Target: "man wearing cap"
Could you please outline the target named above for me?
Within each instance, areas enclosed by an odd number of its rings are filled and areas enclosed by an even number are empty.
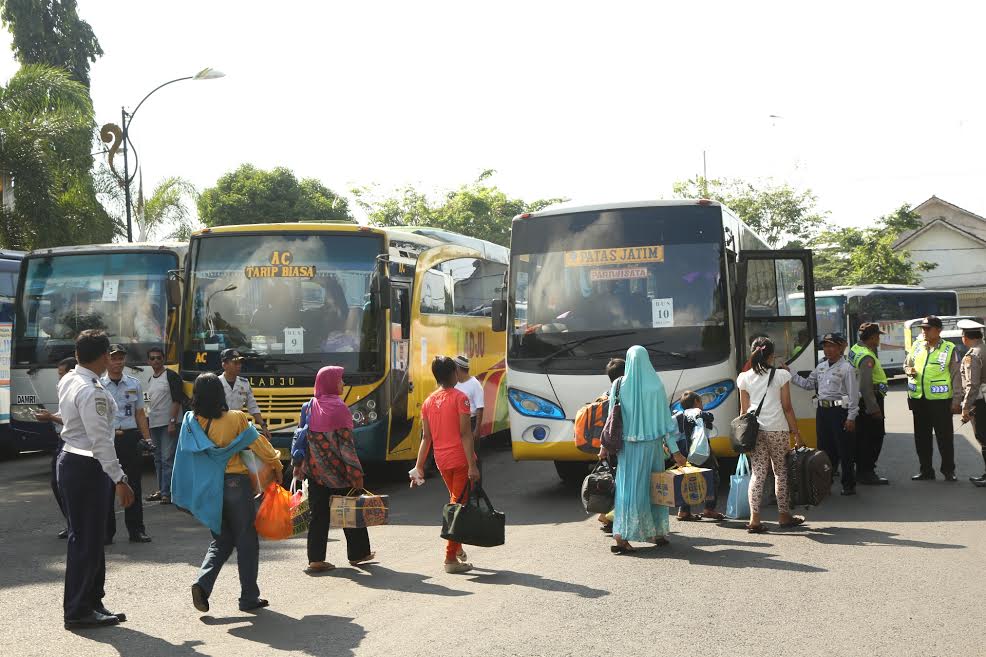
[[[921,325],[924,340],[915,341],[905,361],[904,370],[908,378],[908,402],[913,414],[915,444],[920,464],[920,472],[911,478],[916,481],[934,480],[932,433],[936,436],[941,460],[941,470],[946,481],[956,482],[954,455],[954,435],[952,415],[960,413],[962,396],[960,367],[953,342],[941,340],[942,322],[940,318],[932,315],[925,318]]]
[[[975,437],[980,445],[985,464],[986,462],[986,384],[983,372],[986,367],[986,350],[983,343],[984,325],[972,320],[965,319],[958,322],[957,326],[962,332],[963,344],[969,349],[961,361],[961,370],[963,393],[961,415],[963,424],[971,421]],[[986,487],[986,473],[981,477],[969,477],[977,487]]]
[[[126,509],[124,516],[131,543],[147,543],[151,541],[144,526],[141,490],[142,458],[140,446],[141,438],[149,446],[153,447],[150,434],[148,419],[145,413],[142,387],[139,380],[124,373],[127,351],[121,344],[110,345],[108,368],[99,382],[116,403],[116,411],[113,417],[116,453],[120,464],[127,476],[136,498],[134,503]],[[116,518],[113,508],[110,503],[106,540],[107,544],[112,543],[116,530]]]
[[[888,389],[888,378],[880,362],[878,354],[880,342],[880,336],[884,334],[877,323],[863,323],[858,330],[858,341],[850,350],[848,360],[857,373],[860,396],[860,412],[856,424],[856,455],[857,483],[865,485],[885,485],[889,483],[887,479],[876,475],[876,465],[881,452],[885,434],[884,402]]]
[[[103,603],[105,578],[105,538],[108,507],[112,511],[114,493],[123,507],[130,507],[135,497],[116,454],[112,419],[116,410],[114,400],[101,385],[99,377],[107,369],[109,340],[103,331],[83,330],[76,339],[77,366],[58,381],[59,414],[64,422],[60,437],[63,442],[56,468],[58,485],[64,503],[69,529],[63,605],[65,629],[79,629],[119,624],[126,619],[126,615],[110,612]]]
[[[829,333],[823,337],[822,342],[825,359],[805,378],[791,372],[791,383],[807,390],[816,391],[818,406],[816,412],[816,427],[819,448],[826,452],[833,464],[839,464],[841,471],[842,494],[847,496],[856,494],[854,435],[859,396],[855,371],[848,361],[843,357],[847,341],[840,333]]]
[[[455,388],[465,394],[470,402],[471,414],[471,427],[473,432],[474,440],[479,440],[485,405],[484,394],[482,386],[476,378],[470,375],[470,361],[465,355],[459,355],[452,359],[456,367],[457,383]]]
[[[239,376],[241,371],[243,357],[236,349],[226,349],[221,352],[221,359],[223,374],[221,378],[225,393],[228,410],[245,410],[254,418],[255,424],[269,440],[270,436],[249,382],[245,377]]]

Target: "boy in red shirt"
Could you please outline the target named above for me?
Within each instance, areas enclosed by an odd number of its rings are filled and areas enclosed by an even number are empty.
[[[431,394],[421,408],[423,434],[415,467],[410,473],[411,487],[423,484],[424,465],[430,448],[434,444],[436,464],[449,491],[451,503],[463,502],[467,499],[472,484],[479,482],[480,476],[477,465],[470,422],[471,411],[467,396],[455,388],[457,381],[455,364],[451,358],[437,355],[432,363],[432,372],[440,388]],[[447,541],[444,569],[448,573],[465,573],[472,569],[472,565],[466,562],[460,543]]]

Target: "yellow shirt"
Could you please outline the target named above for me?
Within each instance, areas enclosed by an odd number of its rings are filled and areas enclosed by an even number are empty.
[[[209,426],[207,433],[209,439],[219,447],[224,447],[232,443],[239,434],[247,428],[249,416],[244,412],[236,410],[226,412],[221,418],[211,420],[197,415],[196,419],[204,430]],[[271,466],[279,473],[282,468],[278,453],[264,435],[260,435],[248,448],[263,462]],[[228,461],[225,472],[229,474],[248,474],[249,472],[240,454],[236,454]]]

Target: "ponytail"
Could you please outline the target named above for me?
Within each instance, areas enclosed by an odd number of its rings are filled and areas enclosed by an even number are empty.
[[[751,346],[750,366],[758,374],[765,374],[769,368],[768,364],[770,357],[774,355],[775,347],[770,337],[762,336],[755,339]]]

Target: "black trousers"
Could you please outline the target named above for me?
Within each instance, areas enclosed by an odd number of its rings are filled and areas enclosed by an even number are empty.
[[[818,447],[827,453],[833,465],[838,464],[841,474],[841,483],[844,488],[853,488],[856,484],[854,465],[855,461],[856,445],[855,435],[845,430],[844,426],[848,416],[848,409],[840,407],[827,408],[817,407],[816,412],[816,428],[818,440]]]
[[[330,500],[333,495],[345,495],[349,492],[350,488],[335,489],[322,486],[309,477],[308,481],[309,501],[311,512],[311,518],[307,540],[307,554],[309,563],[325,561],[330,520]],[[367,556],[371,552],[368,530],[365,528],[343,529],[347,543],[347,558],[351,561],[359,560]]]
[[[61,453],[64,442],[59,437],[56,449],[52,456],[51,464],[50,485],[56,502],[62,515],[67,519],[67,515],[57,481],[57,465],[59,456]]]
[[[984,465],[986,465],[986,400],[981,399],[976,401],[974,408],[974,414],[972,420],[975,438],[980,445],[981,451],[984,461]]]
[[[882,450],[885,434],[885,418],[876,419],[868,414],[865,404],[861,398],[859,415],[856,421],[856,457],[857,473],[862,474],[874,474],[879,456]],[[881,415],[884,411],[884,396],[877,393],[876,397]]]
[[[913,421],[916,451],[919,459],[921,473],[928,475],[934,474],[932,433],[934,433],[941,458],[941,473],[946,474],[953,474],[955,470],[954,455],[954,440],[953,417],[951,410],[952,400],[909,399],[913,415]]]
[[[123,435],[115,439],[116,453],[121,466],[128,479],[130,486],[134,493],[135,499],[133,504],[125,510],[124,516],[127,529],[130,536],[146,532],[143,519],[143,502],[141,482],[142,466],[139,429],[125,430]],[[111,488],[108,499],[109,503],[106,539],[112,541],[116,532],[116,521],[113,500],[114,492]]]
[[[68,520],[69,529],[63,606],[65,620],[79,619],[88,615],[101,606],[104,595],[105,571],[104,537],[106,532],[107,506],[114,487],[96,459],[62,451],[57,458],[57,479]]]

